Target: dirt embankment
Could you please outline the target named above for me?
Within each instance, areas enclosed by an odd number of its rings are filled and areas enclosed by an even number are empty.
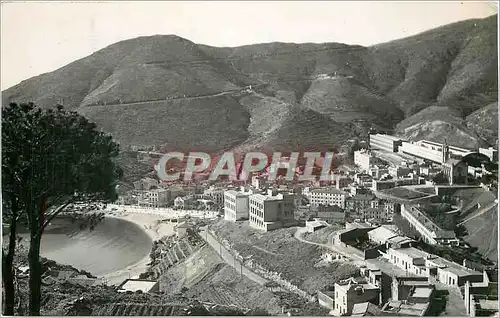
[[[258,231],[249,227],[248,222],[235,223],[222,220],[210,226],[212,230],[223,240],[249,262],[260,265],[268,271],[280,274],[281,278],[313,296],[319,290],[333,286],[338,281],[352,276],[358,271],[354,265],[340,262],[320,266],[323,249],[319,247],[303,243],[294,238],[294,234],[297,228],[287,228],[266,232]]]

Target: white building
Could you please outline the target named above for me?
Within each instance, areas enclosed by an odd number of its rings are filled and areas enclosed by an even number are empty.
[[[234,190],[229,190],[224,192],[224,216],[225,220],[231,221],[235,221],[244,220],[249,218],[249,196],[253,193],[250,191],[246,192],[241,190],[240,191]]]
[[[152,189],[152,190],[141,192],[140,197],[138,201],[139,206],[155,208],[166,207],[166,206],[170,199],[170,192],[166,189]]]
[[[491,161],[494,162],[498,162],[498,152],[495,148],[491,147],[487,148],[479,148],[479,153],[485,155],[490,158]]]
[[[459,243],[459,241],[456,237],[453,231],[443,230],[421,211],[419,209],[417,206],[413,206],[401,205],[401,216],[406,219],[412,228],[419,232],[423,239],[427,244],[434,245],[442,244],[443,245],[455,245]]]
[[[347,195],[346,192],[339,190],[335,188],[320,188],[316,189],[310,190],[310,202],[311,206],[316,207],[320,205],[324,205],[331,206],[336,205],[342,208],[345,208],[345,200]]]
[[[414,247],[409,247],[407,248],[390,248],[387,252],[387,257],[391,263],[404,270],[410,275],[414,275],[428,277],[434,280],[450,286],[463,286],[467,281],[474,282],[483,282],[483,274],[479,272],[469,269],[463,266],[432,254],[427,253]]]
[[[365,149],[363,149],[354,152],[354,163],[358,166],[359,166],[362,171],[367,172],[368,172],[373,161],[373,158],[371,152]]]
[[[251,227],[261,230],[268,231],[283,227],[294,221],[294,195],[274,192],[269,189],[267,194],[253,194],[249,196],[249,223]]]
[[[402,140],[399,138],[390,135],[382,134],[371,134],[369,137],[370,148],[372,149],[376,149],[385,151],[390,152],[398,152],[398,147],[402,145]]]
[[[354,278],[353,277],[335,284],[335,297],[333,314],[336,316],[347,316],[351,315],[355,304],[372,301],[373,302],[378,302],[379,298],[380,288],[367,282],[365,278]]]

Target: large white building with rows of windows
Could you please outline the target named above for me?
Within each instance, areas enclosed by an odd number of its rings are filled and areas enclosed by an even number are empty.
[[[250,191],[247,192],[243,190],[228,190],[224,192],[224,216],[225,220],[231,221],[235,221],[244,220],[249,218],[249,196],[253,193]]]
[[[294,198],[293,194],[272,192],[272,190],[268,190],[268,194],[253,194],[249,196],[249,223],[251,227],[264,231],[268,231],[283,227],[294,221]]]
[[[338,189],[334,188],[320,188],[316,189],[309,190],[309,194],[310,202],[311,206],[316,207],[321,205],[330,206],[336,205],[342,208],[345,208],[345,201],[347,193]]]

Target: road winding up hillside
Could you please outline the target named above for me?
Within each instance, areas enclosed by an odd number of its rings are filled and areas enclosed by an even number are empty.
[[[323,150],[337,147],[347,139],[367,132],[369,127],[395,128],[395,132],[409,138],[447,139],[451,143],[470,147],[495,143],[497,119],[497,36],[496,15],[482,20],[469,20],[448,25],[407,38],[368,47],[331,43],[316,44],[270,43],[228,48],[220,48],[197,44],[174,35],[157,35],[118,42],[55,71],[34,77],[2,92],[2,103],[32,101],[47,108],[60,103],[85,115],[109,132],[124,146],[159,146],[167,150],[190,150],[219,151],[234,148],[241,150],[260,148],[286,151]]]

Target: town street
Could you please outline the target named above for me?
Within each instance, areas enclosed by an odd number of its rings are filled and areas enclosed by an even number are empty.
[[[241,264],[223,245],[219,243],[217,239],[204,228],[200,232],[201,237],[217,252],[226,263],[234,268],[239,273],[244,275],[251,280],[261,285],[263,285],[269,281],[261,277]]]

